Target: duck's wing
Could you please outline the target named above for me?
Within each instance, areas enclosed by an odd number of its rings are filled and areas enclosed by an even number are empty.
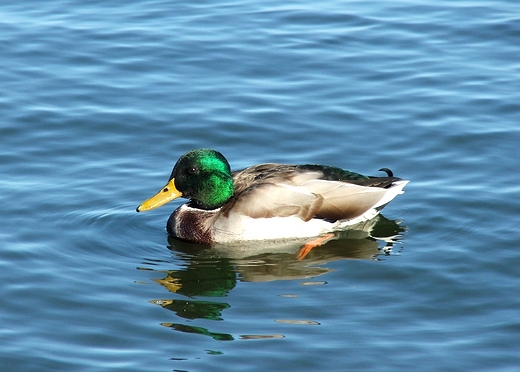
[[[399,194],[407,182],[395,177],[371,178],[347,171],[354,179],[342,180],[338,181],[325,178],[323,170],[317,166],[298,166],[275,164],[262,164],[234,173],[236,194],[223,209],[224,215],[234,212],[256,218],[280,217],[297,216],[305,221],[317,216],[322,218],[334,220],[342,220],[355,218],[374,208],[381,208]],[[337,168],[327,167],[325,170],[337,172]]]
[[[323,197],[323,202],[317,214],[320,217],[333,220],[340,220],[351,219],[362,215],[372,209],[380,209],[398,195],[402,193],[402,189],[409,181],[397,179],[391,180],[380,180],[378,181],[374,179],[373,183],[368,186],[356,184],[349,182],[321,180],[312,180],[302,185],[307,191]]]
[[[235,213],[254,218],[260,218],[283,217],[296,216],[305,221],[309,220],[318,214],[323,203],[323,196],[309,192],[300,187],[290,185],[283,183],[279,184],[268,182],[254,184],[232,198],[222,209],[221,213],[225,218],[231,213]]]

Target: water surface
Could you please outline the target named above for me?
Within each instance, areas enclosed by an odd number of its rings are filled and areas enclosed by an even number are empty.
[[[468,370],[515,371],[520,363],[517,346],[520,342],[518,251],[519,181],[517,161],[520,138],[520,51],[520,9],[515,1],[323,2],[228,1],[198,2],[135,1],[124,5],[59,0],[0,5],[0,32],[3,46],[0,103],[0,196],[2,203],[0,272],[2,303],[0,314],[0,361],[5,371],[208,371],[322,370],[455,371]],[[369,230],[345,233],[298,261],[298,244],[239,246],[232,250],[210,249],[169,239],[163,226],[178,202],[146,214],[135,214],[135,207],[164,184],[178,156],[197,147],[212,147],[224,153],[234,169],[263,162],[318,163],[339,166],[365,174],[375,174],[382,166],[411,181]]]

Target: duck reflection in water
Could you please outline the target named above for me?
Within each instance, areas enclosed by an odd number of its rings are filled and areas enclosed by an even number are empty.
[[[248,242],[241,245],[203,246],[169,238],[170,249],[178,254],[187,264],[181,269],[166,271],[165,277],[153,279],[174,294],[184,296],[181,298],[152,300],[151,302],[175,313],[178,317],[190,320],[201,319],[218,321],[223,320],[223,311],[231,307],[228,303],[216,301],[214,299],[226,297],[239,281],[262,282],[281,280],[307,279],[326,274],[330,271],[325,265],[330,262],[346,259],[355,259],[378,260],[380,256],[391,254],[396,243],[400,243],[406,229],[396,221],[389,220],[380,215],[374,219],[360,224],[357,228],[339,232],[322,245],[312,250],[302,259],[300,255],[301,241],[278,242]],[[163,323],[162,325],[181,332],[206,335],[216,340],[222,341],[235,339],[229,334],[212,332],[205,328],[179,323]],[[194,297],[210,297],[212,301],[195,300]]]

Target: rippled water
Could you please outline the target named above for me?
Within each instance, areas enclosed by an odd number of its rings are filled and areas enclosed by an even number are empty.
[[[119,5],[74,0],[0,4],[0,36],[3,44],[0,103],[0,197],[2,201],[0,271],[2,305],[0,313],[0,363],[5,371],[206,371],[325,370],[454,371],[469,370],[516,371],[520,362],[519,279],[518,218],[520,214],[518,156],[520,137],[520,8],[515,1],[323,2],[197,2],[136,1]],[[163,225],[178,202],[147,214],[135,214],[135,207],[164,184],[177,158],[189,149],[208,146],[223,152],[235,169],[262,162],[323,163],[371,175],[384,166],[412,182],[367,229],[347,232],[298,260],[299,244],[261,244],[212,249],[168,239]]]

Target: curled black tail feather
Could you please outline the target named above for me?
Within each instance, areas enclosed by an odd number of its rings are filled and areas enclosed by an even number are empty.
[[[383,172],[387,173],[388,177],[393,177],[393,172],[388,168],[384,167],[384,168],[379,169],[379,171],[383,171]]]

